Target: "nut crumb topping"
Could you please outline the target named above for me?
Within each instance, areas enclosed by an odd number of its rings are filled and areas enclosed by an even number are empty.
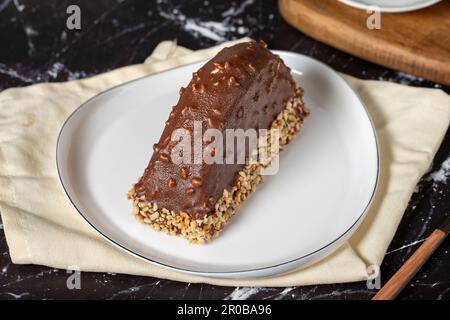
[[[160,208],[154,203],[147,201],[144,195],[138,194],[134,187],[127,193],[127,198],[133,201],[133,208],[132,213],[139,222],[147,225],[157,231],[163,231],[171,235],[179,235],[187,239],[192,243],[201,244],[211,240],[218,235],[245,199],[255,190],[257,185],[262,181],[262,170],[270,164],[272,156],[255,163],[247,164],[239,173],[233,186],[230,190],[225,189],[221,197],[216,202],[211,195],[202,204],[202,210],[208,211],[213,210],[213,214],[204,214],[197,212],[190,217],[184,210],[177,213],[164,208]],[[301,97],[303,92],[299,87],[294,95],[286,104],[285,108],[272,123],[270,128],[280,128],[280,149],[292,140],[302,127],[304,118],[309,114],[309,110],[304,106]],[[259,139],[258,146],[262,145],[266,148],[270,148],[270,135]],[[191,181],[193,186],[199,186],[203,183],[200,178],[195,177]],[[183,180],[189,176],[186,168],[182,168],[180,173]],[[186,190],[186,194],[194,194],[195,188],[191,187]],[[171,184],[171,177],[167,183]]]

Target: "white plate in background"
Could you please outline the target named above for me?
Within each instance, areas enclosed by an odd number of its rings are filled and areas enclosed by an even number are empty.
[[[379,160],[376,137],[370,118],[357,95],[339,75],[327,66],[309,57],[294,53],[276,51],[293,71],[294,76],[305,90],[305,101],[311,112],[300,135],[281,153],[279,172],[273,176],[266,176],[265,180],[231,220],[219,237],[205,245],[191,245],[184,238],[170,236],[138,223],[131,214],[131,203],[124,195],[143,173],[152,153],[152,146],[159,138],[171,108],[177,101],[179,88],[189,82],[192,72],[198,69],[204,62],[181,67],[132,81],[103,92],[82,105],[68,118],[59,135],[57,146],[57,166],[62,185],[71,202],[86,221],[114,245],[139,258],[166,268],[197,275],[226,278],[244,278],[268,276],[307,266],[331,253],[346,241],[361,222],[372,200],[377,185]]]
[[[404,12],[413,11],[425,8],[434,5],[442,0],[337,0],[346,4],[357,8],[366,10],[373,6],[378,6],[381,12],[392,13],[397,13]]]

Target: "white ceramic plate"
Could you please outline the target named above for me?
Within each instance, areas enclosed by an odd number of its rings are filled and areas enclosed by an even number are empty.
[[[61,131],[57,145],[57,167],[63,187],[74,206],[89,224],[115,245],[136,256],[161,266],[192,274],[228,278],[243,278],[267,276],[305,266],[322,258],[340,246],[352,233],[362,220],[375,192],[378,174],[378,151],[375,133],[368,115],[359,98],[339,75],[323,64],[300,54],[278,51],[306,92],[305,100],[312,112],[303,131],[281,154],[279,172],[273,176],[268,176],[259,188],[246,202],[218,238],[205,245],[193,245],[181,238],[154,231],[136,222],[131,213],[131,203],[124,197],[129,188],[140,177],[152,154],[152,146],[159,138],[172,105],[177,102],[179,87],[189,82],[192,72],[198,69],[204,62],[185,66],[139,79],[111,89],[98,95],[81,106],[68,118]]]
[[[428,7],[437,3],[442,0],[337,0],[351,6],[362,9],[366,10],[373,6],[378,6],[381,12],[386,12],[395,13],[412,11],[422,9]]]

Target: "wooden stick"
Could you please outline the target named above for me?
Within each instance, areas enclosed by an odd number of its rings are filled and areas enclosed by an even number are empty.
[[[437,228],[418,249],[414,253],[394,275],[379,291],[371,300],[388,300],[395,299],[401,291],[410,281],[418,271],[429,258],[435,250],[436,250],[446,237],[447,233]]]

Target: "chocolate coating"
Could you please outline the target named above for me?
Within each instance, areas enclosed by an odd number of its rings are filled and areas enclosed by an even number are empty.
[[[207,164],[203,162],[199,164],[176,164],[171,161],[171,153],[174,143],[171,139],[172,133],[175,129],[182,128],[192,133],[194,128],[194,121],[201,121],[203,132],[210,128],[215,128],[222,131],[226,129],[267,129],[279,113],[283,110],[288,99],[294,94],[295,84],[289,69],[278,56],[271,53],[264,42],[258,43],[253,41],[235,45],[222,50],[195,73],[187,87],[180,90],[180,98],[170,115],[159,141],[154,147],[154,152],[144,174],[135,186],[135,192],[139,195],[144,194],[149,202],[156,203],[158,207],[179,212],[184,211],[196,220],[214,212],[214,204],[222,196],[224,189],[230,189],[238,173],[246,164]],[[209,143],[203,142],[202,149]],[[212,156],[216,150],[211,150]]]

